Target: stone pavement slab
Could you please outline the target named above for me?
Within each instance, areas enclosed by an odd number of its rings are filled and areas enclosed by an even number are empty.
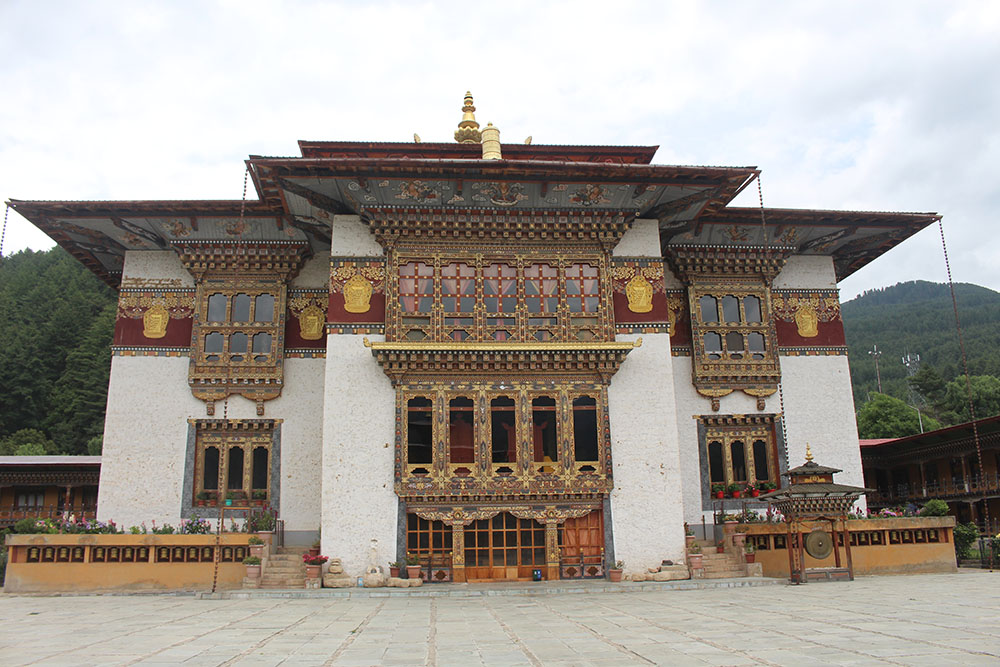
[[[227,599],[200,599],[194,595],[36,596],[0,595],[0,665],[288,665],[459,665],[595,666],[642,665],[1000,665],[1000,572],[964,571],[954,574],[859,578],[856,582],[782,586],[572,592],[547,590],[540,594],[410,597],[319,597]]]

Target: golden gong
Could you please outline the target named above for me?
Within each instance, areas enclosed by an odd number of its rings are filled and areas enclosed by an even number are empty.
[[[169,314],[164,305],[157,303],[148,308],[143,315],[143,336],[149,339],[158,339],[165,336],[169,318]]]
[[[653,286],[640,274],[636,274],[626,285],[626,294],[628,301],[628,307],[630,311],[637,313],[646,313],[652,311],[652,304]]]
[[[806,553],[817,560],[821,560],[826,558],[832,553],[832,539],[829,533],[821,529],[815,529],[806,536],[804,546]]]
[[[324,312],[317,306],[313,304],[302,310],[298,317],[301,338],[308,340],[317,340],[322,337],[325,320]]]
[[[364,278],[360,274],[355,274],[344,284],[343,291],[345,303],[345,310],[350,313],[364,313],[369,311],[370,307],[370,301],[373,291],[372,285]]]

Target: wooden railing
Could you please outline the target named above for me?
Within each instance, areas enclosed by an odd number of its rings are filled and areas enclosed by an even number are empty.
[[[86,504],[82,505],[76,505],[66,508],[54,505],[26,507],[20,507],[12,505],[0,507],[0,527],[5,527],[11,525],[17,521],[25,518],[44,519],[54,519],[67,517],[72,515],[78,520],[96,518],[96,504]]]
[[[1000,494],[1000,475],[981,477],[974,477],[967,480],[954,480],[932,483],[925,486],[915,483],[895,485],[887,489],[883,488],[867,494],[868,501],[872,504],[879,505],[889,505],[934,498],[944,499],[980,496],[984,494]]]

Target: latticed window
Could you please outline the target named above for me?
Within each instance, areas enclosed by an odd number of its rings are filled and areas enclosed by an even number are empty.
[[[762,483],[778,484],[779,475],[773,418],[769,416],[748,418],[733,416],[720,416],[707,419],[705,444],[709,475],[708,484],[736,485],[742,487],[748,485],[756,486]]]
[[[736,294],[716,293],[699,295],[696,300],[696,316],[693,320],[702,354],[706,360],[741,363],[763,361],[768,348],[767,339],[768,328],[762,318],[762,299],[760,295],[741,292]]]
[[[274,435],[273,423],[268,420],[201,420],[197,421],[194,492],[199,499],[224,499],[228,497],[239,499],[269,500],[271,493],[272,446]]]
[[[610,317],[603,311],[600,278],[603,258],[595,257],[569,262],[563,259],[523,261],[498,261],[472,257],[441,260],[403,259],[398,264],[396,313],[390,313],[389,322],[395,324],[395,334],[400,340],[467,341],[508,341],[607,340],[610,336]]]
[[[216,282],[202,286],[202,316],[197,338],[200,343],[199,363],[211,365],[230,365],[242,366],[269,365],[275,363],[274,341],[277,331],[276,294],[258,289],[243,291]]]

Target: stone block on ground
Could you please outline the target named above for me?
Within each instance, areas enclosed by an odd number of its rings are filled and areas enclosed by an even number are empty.
[[[405,588],[409,586],[409,580],[396,577],[389,577],[387,584],[389,587],[400,588]]]
[[[352,587],[354,583],[351,577],[340,574],[328,574],[323,577],[323,586],[327,588],[343,588]]]
[[[242,584],[242,588],[247,589],[252,589],[259,588],[261,583],[261,577],[244,577]]]
[[[689,578],[689,573],[687,567],[683,566],[674,565],[662,567],[660,571],[652,575],[653,581],[664,581],[685,580]]]
[[[412,579],[408,579],[408,587],[419,587],[423,585],[423,580],[419,578],[414,578]]]
[[[307,589],[317,589],[321,588],[321,579],[317,577],[318,578],[306,578],[305,580],[304,587]]]
[[[762,563],[755,562],[746,564],[746,576],[751,577],[763,577]]]
[[[635,573],[631,575],[631,580],[634,582],[643,582],[647,580],[647,573]]]

